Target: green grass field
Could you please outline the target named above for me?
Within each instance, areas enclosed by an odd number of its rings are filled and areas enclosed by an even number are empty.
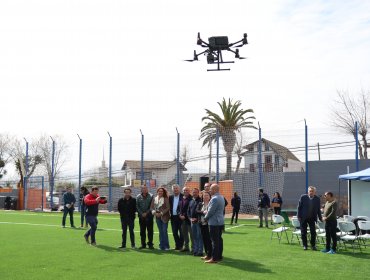
[[[97,235],[97,248],[86,244],[83,237],[84,229],[61,228],[62,213],[41,213],[6,211],[0,211],[0,279],[148,279],[335,279],[366,279],[370,273],[370,248],[366,248],[362,253],[342,249],[336,256],[313,251],[303,251],[296,241],[292,246],[283,240],[281,244],[275,239],[270,240],[271,230],[265,228],[259,229],[255,220],[241,220],[239,226],[235,227],[228,226],[224,236],[224,261],[218,264],[204,264],[199,258],[172,250],[165,252],[158,250],[135,250],[131,249],[121,250],[117,249],[121,242],[120,224],[118,214],[100,214]],[[135,225],[136,245],[140,246],[139,225]],[[169,238],[171,247],[173,247],[173,240],[169,225]],[[155,231],[154,240],[158,248],[158,235]],[[78,226],[79,213],[75,217]],[[153,229],[157,231],[155,224]]]

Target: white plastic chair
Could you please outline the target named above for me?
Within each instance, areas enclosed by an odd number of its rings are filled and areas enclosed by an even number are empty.
[[[343,221],[348,222],[354,222],[352,221],[356,218],[354,216],[348,215],[343,215]]]
[[[370,218],[367,216],[357,216],[357,219],[363,219],[367,221],[370,221]]]
[[[346,249],[345,243],[348,243],[352,245],[353,253],[356,245],[360,250],[361,252],[361,246],[357,235],[352,233],[353,231],[356,232],[356,227],[354,223],[352,222],[340,222],[339,225],[339,227],[342,233],[344,233],[344,235],[340,236],[340,238],[343,242]],[[356,243],[357,240],[357,245]]]
[[[300,239],[301,241],[301,236],[300,221],[295,216],[295,218],[293,217],[291,221],[292,226],[293,226],[291,238],[291,243],[293,243],[294,236],[295,237],[296,237],[299,244],[301,244]]]
[[[288,231],[289,227],[284,226],[284,223],[285,221],[283,216],[273,214],[272,217],[272,218],[274,225],[282,224],[282,226],[279,227],[272,230],[271,237],[271,241],[275,232],[279,240],[279,244],[280,243],[283,233],[285,232],[286,237],[288,244],[289,242],[288,236],[287,233],[287,229]]]
[[[325,240],[326,236],[325,226],[325,222],[318,220],[316,224],[317,229],[316,230],[317,235],[316,236],[318,243],[323,244],[327,243],[326,242]]]
[[[370,221],[358,221],[358,226],[360,230],[360,234],[358,235],[358,239],[363,241],[365,246],[367,246],[369,245],[365,242],[370,240],[370,234],[366,232],[369,231],[370,231]]]

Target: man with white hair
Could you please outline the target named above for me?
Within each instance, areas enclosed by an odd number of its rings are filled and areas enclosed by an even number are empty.
[[[212,258],[204,263],[216,263],[222,260],[223,247],[222,230],[224,223],[224,213],[223,215],[225,205],[225,201],[223,196],[219,192],[219,186],[216,184],[212,184],[210,190],[212,197],[209,203],[208,210],[205,216],[205,219],[208,223],[210,231],[210,235],[212,242]]]
[[[315,224],[317,221],[318,216],[320,221],[322,221],[322,216],[320,208],[320,198],[316,194],[316,188],[311,185],[308,189],[308,194],[303,194],[300,199],[298,204],[297,215],[301,225],[303,249],[307,251],[307,225],[309,226],[311,235],[311,239],[310,241],[312,250],[317,251],[316,244],[316,231]]]

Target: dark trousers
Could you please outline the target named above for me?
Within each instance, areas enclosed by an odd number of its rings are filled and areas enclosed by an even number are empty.
[[[310,242],[312,247],[315,246],[316,242],[316,235],[315,220],[312,218],[308,218],[304,220],[303,220],[301,224],[301,230],[302,240],[303,246],[307,247],[307,225],[308,225],[310,230],[311,238]]]
[[[81,221],[81,227],[83,226],[85,218],[86,212],[86,206],[83,204],[82,203],[80,207]]]
[[[219,261],[222,259],[223,247],[222,230],[223,226],[222,225],[220,226],[209,226],[210,233],[210,237],[212,242],[212,259],[215,261]]]
[[[274,214],[279,215],[281,215],[281,207],[274,207]]]
[[[231,224],[232,224],[234,220],[234,216],[235,218],[235,223],[237,223],[238,219],[238,217],[239,209],[235,208],[233,208],[233,211],[231,219]]]
[[[182,232],[181,227],[182,221],[177,214],[176,216],[171,216],[171,224],[172,232],[175,243],[175,249],[180,249],[183,247],[184,241]]]
[[[73,215],[74,209],[73,207],[69,208],[68,208],[65,206],[64,205],[63,214],[62,225],[65,226],[66,222],[66,218],[68,213],[70,217],[70,224],[73,228],[74,224]]]
[[[148,236],[148,241],[147,245],[149,246],[153,246],[153,216],[148,217],[148,216],[145,218],[140,217],[139,220],[140,229],[141,245],[144,247],[146,247],[146,236]]]
[[[332,246],[331,248],[335,251],[336,251],[337,243],[337,237],[336,233],[337,225],[337,220],[326,220],[325,226],[326,236],[326,249],[329,250],[330,250],[330,245],[332,240]]]
[[[127,228],[129,228],[130,239],[131,243],[131,247],[134,247],[135,245],[134,225],[134,220],[130,220],[126,218],[121,217],[122,235],[122,247],[126,247],[127,233]]]
[[[211,258],[212,256],[212,244],[210,236],[209,226],[207,225],[201,225],[201,233],[203,241],[204,249],[207,256],[207,257]]]
[[[91,243],[95,243],[96,242],[95,238],[95,234],[97,229],[98,221],[96,216],[86,216],[86,220],[90,226],[89,230],[85,233],[85,237],[91,237]]]

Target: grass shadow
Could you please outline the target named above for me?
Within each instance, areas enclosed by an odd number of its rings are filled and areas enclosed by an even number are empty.
[[[233,268],[248,272],[265,273],[271,273],[273,272],[269,269],[265,268],[263,264],[247,260],[244,260],[227,257],[224,257],[222,262],[219,263],[219,265]]]

